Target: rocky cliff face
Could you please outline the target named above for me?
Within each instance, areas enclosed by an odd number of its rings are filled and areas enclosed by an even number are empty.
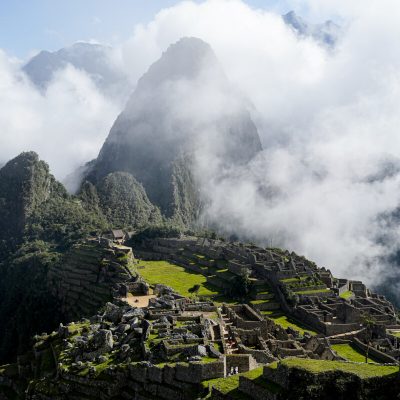
[[[235,165],[248,162],[262,148],[257,130],[249,115],[245,102],[235,93],[224,74],[210,46],[199,39],[185,38],[169,47],[159,60],[151,66],[147,73],[141,78],[125,109],[114,123],[109,135],[87,177],[91,181],[97,185],[109,173],[120,171],[132,174],[136,180],[142,184],[151,202],[160,209],[164,216],[184,223],[193,222],[199,209],[200,203],[199,189],[196,181],[194,164],[199,157],[207,156],[225,165]]]

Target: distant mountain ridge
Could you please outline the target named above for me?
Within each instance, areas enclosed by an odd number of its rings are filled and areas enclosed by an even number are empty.
[[[96,44],[83,42],[79,42],[54,52],[42,51],[32,58],[24,65],[23,70],[34,84],[41,90],[45,90],[57,72],[69,65],[88,74],[95,83],[98,88],[108,96],[128,96],[131,89],[127,76],[112,61],[112,47],[100,44]]]
[[[334,47],[339,37],[340,33],[340,26],[329,20],[319,24],[311,24],[306,21],[301,17],[297,15],[294,11],[291,11],[286,14],[282,16],[285,23],[292,28],[298,35],[303,36],[311,37],[317,41],[329,47]]]

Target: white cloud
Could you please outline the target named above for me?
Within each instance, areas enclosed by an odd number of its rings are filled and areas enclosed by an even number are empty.
[[[372,284],[389,273],[388,266],[379,264],[378,260],[395,246],[399,236],[397,228],[391,228],[385,243],[377,245],[376,237],[385,232],[376,217],[397,208],[400,197],[399,157],[400,151],[400,52],[396,41],[400,34],[400,4],[394,0],[387,0],[384,5],[376,0],[297,0],[287,1],[296,9],[307,10],[307,16],[315,22],[334,15],[342,21],[344,34],[334,51],[328,51],[310,39],[297,37],[283,22],[278,14],[250,8],[239,0],[210,0],[199,3],[186,1],[159,13],[149,24],[137,26],[131,39],[121,45],[116,51],[116,61],[124,66],[132,81],[136,81],[170,44],[185,36],[196,36],[211,44],[232,83],[254,104],[253,117],[258,126],[265,150],[249,167],[234,171],[222,179],[217,170],[208,168],[219,164],[201,154],[199,168],[205,179],[204,190],[213,195],[205,217],[219,220],[227,229],[245,234],[259,241],[285,246],[309,257],[340,275],[358,277]],[[40,96],[20,74],[17,65],[3,54],[0,58],[0,118],[1,134],[0,159],[26,149],[38,150],[60,177],[72,165],[88,160],[95,155],[118,111],[113,104],[98,93],[89,79],[79,71],[68,69],[58,75],[44,97]],[[383,173],[384,166],[393,168],[393,173],[382,179],[373,179]],[[192,104],[184,104],[189,118],[193,112]],[[206,105],[196,104],[196,109],[208,110],[206,97]]]
[[[52,171],[59,179],[63,178],[75,168],[97,156],[98,151],[119,111],[118,107],[110,100],[106,99],[97,89],[92,81],[85,73],[70,66],[58,72],[43,95],[34,87],[20,69],[20,65],[17,61],[9,59],[3,51],[0,55],[0,160],[4,162],[24,151],[31,150],[37,151],[42,159],[46,160],[50,165]]]
[[[343,22],[344,34],[336,49],[331,53],[310,39],[299,39],[282,21],[279,15],[251,8],[237,0],[210,0],[199,4],[186,2],[162,11],[147,25],[137,27],[133,37],[119,49],[134,82],[168,45],[183,36],[196,36],[211,44],[231,81],[254,103],[253,117],[257,122],[265,150],[248,169],[236,171],[227,179],[205,179],[205,190],[213,195],[206,217],[219,220],[228,229],[243,233],[261,241],[272,240],[275,245],[284,245],[306,255],[339,274],[361,278],[369,283],[376,281],[377,273],[388,267],[377,261],[395,245],[397,231],[392,232],[391,241],[381,245],[376,245],[376,237],[382,233],[377,218],[381,213],[391,211],[400,203],[399,177],[397,173],[371,183],[371,177],[382,173],[383,166],[398,166],[400,150],[398,130],[400,115],[400,54],[395,41],[400,33],[400,5],[392,0],[383,5],[376,1],[291,1],[292,7],[307,10],[311,19],[338,16]],[[260,184],[275,195],[267,198],[260,193]],[[208,178],[219,171],[201,171]],[[209,160],[205,161],[201,154],[202,165],[215,165]]]

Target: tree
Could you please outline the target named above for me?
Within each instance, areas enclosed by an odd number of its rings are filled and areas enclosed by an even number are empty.
[[[197,295],[199,291],[201,286],[199,284],[195,284],[192,288],[188,289],[188,291],[189,293]]]
[[[249,295],[250,292],[252,287],[252,283],[250,279],[250,272],[246,269],[242,271],[242,274],[235,276],[232,280],[232,285],[230,291],[232,297],[239,298],[243,298]]]
[[[369,349],[370,351],[372,336],[372,328],[376,322],[373,317],[369,314],[364,314],[362,317],[362,322],[366,329],[365,331],[366,337],[367,346],[365,358],[365,362],[368,363]]]

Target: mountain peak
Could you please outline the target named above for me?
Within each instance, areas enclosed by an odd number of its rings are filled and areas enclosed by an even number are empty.
[[[23,68],[24,71],[30,79],[41,91],[45,91],[57,72],[62,70],[69,65],[88,74],[97,86],[108,96],[125,101],[130,90],[125,73],[116,65],[111,62],[112,58],[111,54],[112,50],[110,46],[85,42],[76,42],[70,46],[51,52],[44,50],[29,60]]]
[[[98,185],[107,174],[114,172],[128,172],[142,185],[151,203],[160,208],[163,216],[185,222],[193,222],[199,209],[199,192],[193,164],[200,149],[223,165],[237,165],[246,163],[261,150],[261,144],[257,129],[250,116],[245,102],[232,88],[209,44],[197,38],[183,38],[169,47],[140,80],[126,107],[114,124],[98,158],[88,172],[87,179]],[[214,93],[217,99],[221,99],[221,106],[207,107]]]
[[[156,87],[161,83],[167,81],[171,81],[179,79],[194,79],[207,67],[222,74],[217,58],[210,45],[199,38],[191,37],[184,37],[175,43],[170,45],[158,61],[151,65],[149,69],[138,82],[138,90],[142,89],[146,90]]]
[[[282,16],[283,21],[284,20],[285,24],[292,28],[299,36],[306,37],[310,37],[317,41],[326,45],[329,47],[334,47],[339,37],[340,31],[340,27],[332,21],[330,20],[320,24],[311,24],[298,15],[295,11],[292,10]]]
[[[7,163],[0,171],[0,240],[10,237],[17,237],[24,229],[27,218],[31,215],[33,211],[49,198],[55,191],[63,195],[66,194],[61,185],[56,182],[54,177],[50,174],[48,165],[43,161],[40,160],[38,155],[34,152],[24,152]]]

